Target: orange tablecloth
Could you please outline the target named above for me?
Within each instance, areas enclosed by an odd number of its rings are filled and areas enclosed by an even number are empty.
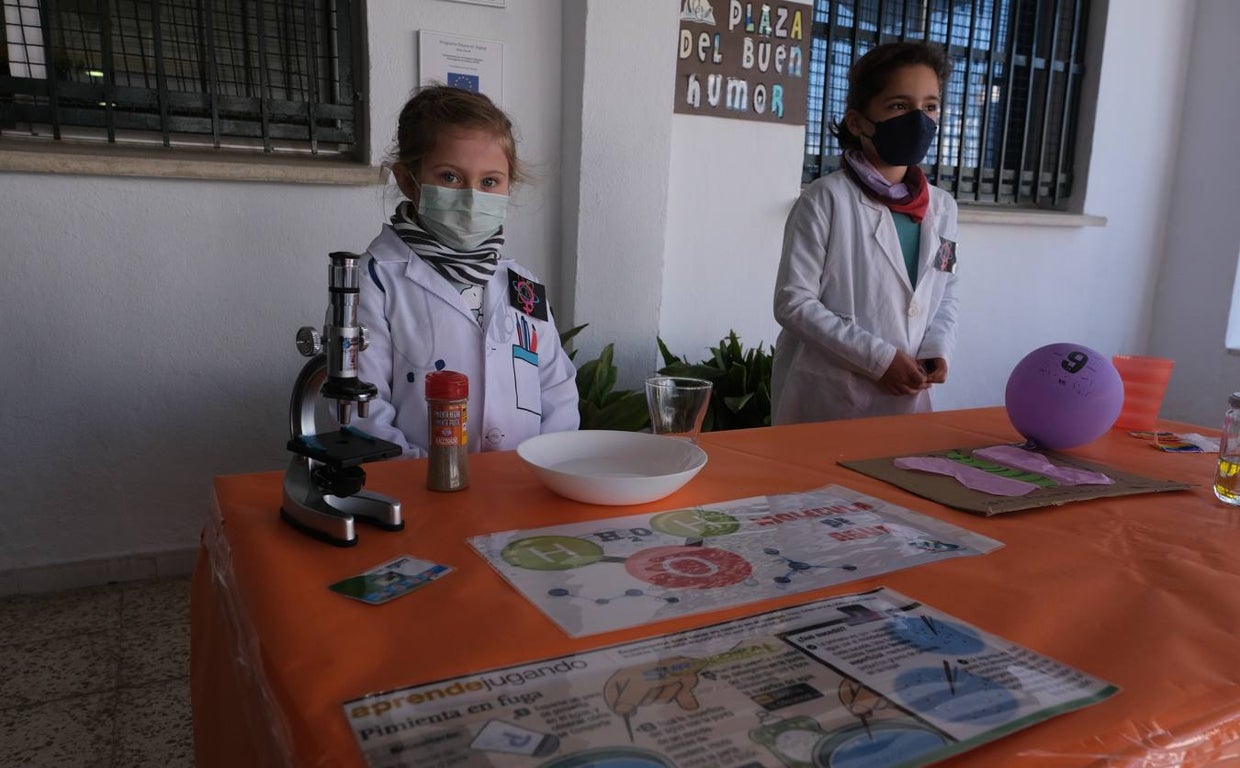
[[[544,489],[513,453],[471,455],[472,488],[452,495],[425,491],[425,461],[369,463],[367,488],[401,499],[407,528],[395,534],[360,526],[358,546],[342,550],[311,540],[280,522],[281,472],[217,478],[216,509],[206,528],[192,592],[192,697],[198,766],[361,766],[362,756],[346,724],[342,703],[369,693],[693,627],[832,595],[887,586],[989,631],[1117,685],[1123,692],[1103,702],[1015,733],[944,763],[953,766],[1151,766],[1212,765],[1240,758],[1240,510],[1216,502],[1211,491],[1214,455],[1162,453],[1116,429],[1073,455],[1147,476],[1193,483],[1190,491],[1097,500],[986,519],[952,510],[836,465],[843,460],[1019,440],[1000,408],[703,434],[710,462],[695,480],[671,497],[639,507],[600,507],[570,502]],[[817,487],[835,482],[1001,540],[1007,546],[983,557],[956,559],[775,600],[586,638],[570,639],[514,590],[465,542],[475,534],[655,511]],[[433,586],[379,608],[345,599],[325,587],[403,553],[450,565],[456,571]],[[1164,428],[1201,431],[1186,425],[1163,423]]]

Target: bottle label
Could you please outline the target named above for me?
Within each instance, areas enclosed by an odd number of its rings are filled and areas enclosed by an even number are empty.
[[[468,442],[466,423],[467,423],[467,410],[465,402],[456,404],[436,404],[431,409],[431,442],[432,446],[447,447],[465,446]]]

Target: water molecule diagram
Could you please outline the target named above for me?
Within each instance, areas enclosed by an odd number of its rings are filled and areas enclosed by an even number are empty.
[[[642,524],[619,528],[608,528],[575,535],[550,532],[514,539],[505,545],[499,556],[511,567],[549,575],[559,572],[583,572],[601,565],[618,564],[631,578],[657,589],[630,586],[618,591],[585,590],[558,584],[544,588],[549,597],[588,600],[601,606],[624,598],[647,598],[675,604],[681,599],[665,593],[676,590],[714,590],[733,586],[754,587],[764,583],[775,588],[789,588],[802,577],[834,571],[847,578],[861,566],[841,559],[839,553],[816,561],[788,549],[787,540],[780,544],[775,527],[764,527],[763,522],[783,523],[785,517],[822,525],[823,536],[842,542],[891,533],[884,525],[859,526],[842,514],[813,509],[816,518],[805,518],[806,513],[774,513],[756,519],[744,519],[719,509],[693,508],[658,513]],[[928,553],[959,549],[956,545],[930,540],[904,542],[906,546]],[[615,579],[599,578],[596,583],[614,585]],[[855,512],[870,508],[859,504],[848,511]],[[797,549],[806,549],[803,536]]]
[[[753,583],[753,567],[749,560],[732,550],[706,545],[708,539],[729,536],[741,530],[741,522],[733,516],[717,510],[695,508],[655,514],[649,521],[649,527],[599,530],[583,536],[541,535],[514,540],[503,549],[501,558],[513,567],[546,572],[579,570],[602,564],[619,564],[631,577],[659,589],[655,591],[637,588],[597,595],[574,594],[569,588],[556,587],[546,590],[549,596],[585,599],[601,605],[623,598],[650,598],[673,604],[679,602],[678,596],[661,594],[668,590],[692,589],[705,590]],[[621,542],[630,545],[650,544],[627,554],[608,553],[606,547]],[[683,544],[660,544],[668,536],[683,539]]]

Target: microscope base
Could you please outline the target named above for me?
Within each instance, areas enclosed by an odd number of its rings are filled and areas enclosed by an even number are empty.
[[[282,519],[296,529],[312,537],[337,546],[348,547],[356,544],[355,519],[386,531],[401,531],[404,527],[399,500],[370,491],[362,490],[348,496],[339,496],[322,492],[311,480],[311,463],[303,457],[294,457],[286,473],[283,486],[283,504],[280,511]]]
[[[339,547],[351,547],[357,544],[358,539],[353,529],[353,518],[340,515],[338,520],[321,513],[313,513],[303,508],[295,508],[296,514],[290,513],[286,507],[281,507],[280,516],[283,521],[302,533],[322,542]]]

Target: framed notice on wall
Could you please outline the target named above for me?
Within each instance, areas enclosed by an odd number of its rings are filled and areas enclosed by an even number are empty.
[[[502,108],[503,102],[503,43],[496,41],[463,37],[422,29],[419,33],[419,83],[423,86],[437,83],[485,94]]]
[[[812,3],[795,0],[756,2],[737,0],[674,0],[681,5],[674,112],[799,125],[806,123],[809,46]]]

